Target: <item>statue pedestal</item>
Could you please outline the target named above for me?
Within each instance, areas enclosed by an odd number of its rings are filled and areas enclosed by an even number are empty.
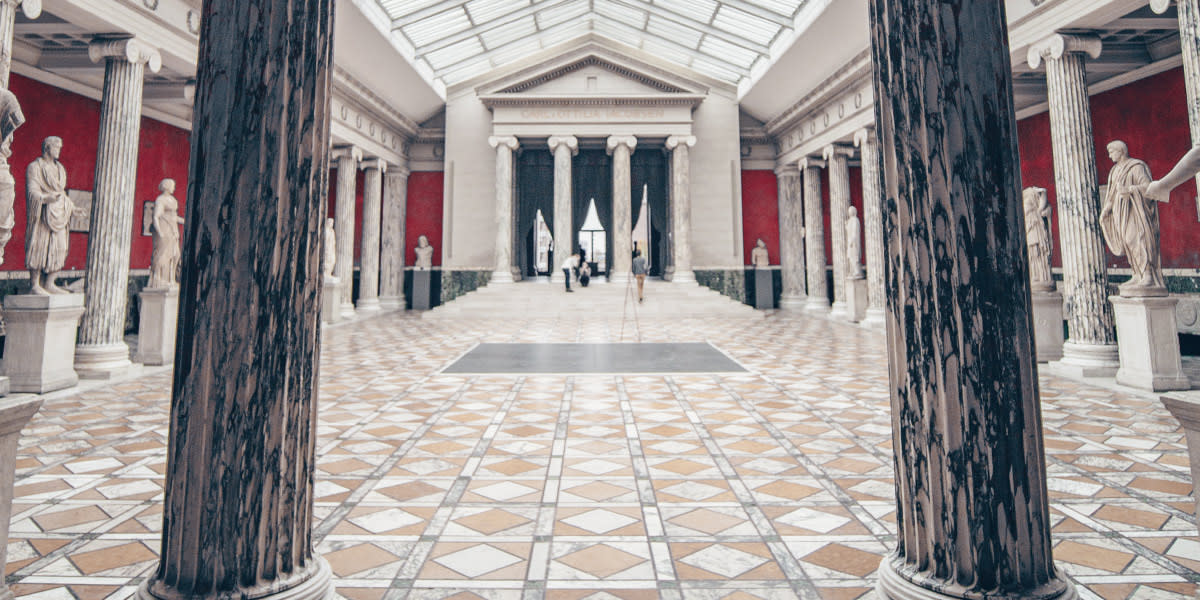
[[[323,282],[321,312],[321,319],[323,323],[334,323],[340,320],[341,314],[341,293],[340,280],[335,277],[324,277]]]
[[[754,269],[755,301],[755,308],[762,310],[775,309],[774,298],[773,273],[770,269],[758,269]]]
[[[13,497],[16,458],[21,430],[41,407],[43,400],[37,397],[25,396],[17,398],[0,401],[0,543],[0,567],[5,566],[7,561],[7,546]],[[13,594],[5,584],[0,581],[0,598],[12,598]]]
[[[169,365],[173,363],[179,302],[179,288],[146,288],[140,294],[140,316],[137,360],[146,365]]]
[[[1034,291],[1032,295],[1032,314],[1034,323],[1036,354],[1038,363],[1044,363],[1061,359],[1063,355],[1063,345],[1065,341],[1063,324],[1064,320],[1063,311],[1063,296],[1057,292],[1040,292]]]
[[[1116,377],[1117,383],[1151,391],[1186,390],[1190,388],[1187,376],[1183,373],[1176,326],[1175,309],[1178,300],[1169,296],[1132,298],[1113,296],[1109,299],[1113,306],[1116,324],[1120,365]]]
[[[75,386],[79,378],[74,368],[75,346],[79,321],[84,310],[84,297],[80,294],[58,294],[54,295],[9,295],[4,298],[3,303],[7,334],[5,345],[5,370],[14,392],[44,393]]]
[[[865,319],[869,301],[868,294],[868,284],[866,278],[860,278],[856,279],[847,279],[846,300],[846,311],[845,318],[851,322],[859,323]]]
[[[432,272],[429,270],[413,270],[412,301],[412,310],[429,310],[431,307],[431,276]]]
[[[1180,423],[1185,431],[1190,467],[1194,489],[1196,484],[1200,484],[1200,393],[1194,392],[1176,392],[1162,396],[1160,400],[1164,406]],[[1200,493],[1194,493],[1197,509],[1194,514],[1200,516]]]

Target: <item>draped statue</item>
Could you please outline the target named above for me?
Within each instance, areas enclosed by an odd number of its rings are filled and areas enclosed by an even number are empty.
[[[60,137],[52,136],[43,141],[43,154],[28,166],[26,176],[27,213],[26,263],[31,279],[31,293],[40,295],[69,293],[55,284],[58,271],[62,271],[69,249],[69,236],[68,225],[75,207],[67,194],[67,177],[65,169],[59,160],[63,143]]]
[[[26,120],[15,95],[6,89],[0,87],[0,264],[4,263],[4,248],[11,238],[15,223],[14,205],[16,196],[15,183],[8,160],[11,155],[11,145],[13,134]]]
[[[1133,272],[1132,280],[1119,286],[1121,296],[1167,296],[1162,273],[1159,243],[1159,223],[1157,201],[1145,194],[1152,180],[1149,168],[1145,162],[1130,157],[1127,145],[1119,140],[1108,144],[1108,153],[1114,164],[1109,176],[1108,189],[1101,206],[1100,225],[1109,248],[1116,256],[1126,256]]]
[[[1031,288],[1034,292],[1052,292],[1055,288],[1051,268],[1051,257],[1053,249],[1053,239],[1051,233],[1051,220],[1052,210],[1048,202],[1047,189],[1031,186],[1023,191],[1023,202]]]
[[[849,206],[844,226],[845,230],[846,264],[846,279],[861,279],[865,277],[861,261],[861,222],[858,216],[856,207]]]
[[[178,286],[177,274],[181,253],[179,225],[185,221],[178,216],[178,201],[174,196],[176,185],[174,179],[163,179],[159,186],[160,195],[155,199],[151,226],[153,243],[149,288],[172,288]]]
[[[324,254],[323,275],[326,280],[335,279],[334,270],[337,262],[336,239],[336,235],[334,226],[335,220],[327,217],[323,233],[324,239]]]

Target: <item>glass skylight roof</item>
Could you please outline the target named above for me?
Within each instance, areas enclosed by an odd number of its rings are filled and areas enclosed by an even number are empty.
[[[375,0],[392,21],[392,35],[400,37],[404,46],[413,48],[412,59],[419,72],[429,74],[436,89],[448,87],[553,45],[590,32],[630,45],[745,90],[753,78],[758,77],[831,0]]]

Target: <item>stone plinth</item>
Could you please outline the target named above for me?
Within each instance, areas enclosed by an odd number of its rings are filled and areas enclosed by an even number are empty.
[[[0,401],[0,567],[7,564],[7,545],[14,487],[15,463],[20,433],[23,428],[42,405],[43,399],[27,396]],[[0,598],[10,599],[14,596],[6,584],[0,583]]]
[[[1063,323],[1063,295],[1056,292],[1034,292],[1032,294],[1032,304],[1037,358],[1039,363],[1044,363],[1061,359],[1063,355],[1064,334]]]
[[[340,280],[335,277],[324,277],[323,282],[321,313],[321,319],[323,323],[337,323],[341,318],[341,291]]]
[[[427,270],[413,270],[412,297],[412,309],[420,311],[428,310],[431,308],[432,300],[431,271]]]
[[[1120,384],[1151,391],[1186,390],[1190,388],[1189,381],[1182,368],[1175,315],[1175,308],[1178,300],[1170,297],[1151,297],[1129,298],[1114,295],[1111,299],[1116,322],[1120,364],[1115,378]]]
[[[1200,392],[1175,392],[1161,396],[1160,400],[1166,409],[1179,421],[1185,432],[1189,456],[1190,469],[1194,488],[1193,496],[1197,505],[1195,515],[1200,516],[1200,493],[1195,487],[1200,481]]]
[[[846,281],[846,295],[845,318],[851,322],[859,323],[865,320],[869,302],[869,289],[868,280],[864,278],[848,278]]]
[[[774,287],[773,274],[770,269],[754,269],[755,295],[755,308],[762,310],[774,309]]]
[[[179,300],[179,289],[175,288],[146,288],[140,294],[140,316],[137,360],[146,365],[168,365],[173,364]]]
[[[7,330],[5,348],[5,371],[11,382],[11,389],[15,392],[44,393],[74,386],[78,383],[78,376],[74,369],[75,344],[79,321],[84,309],[84,297],[79,294],[57,295],[9,295],[3,299],[4,317]]]

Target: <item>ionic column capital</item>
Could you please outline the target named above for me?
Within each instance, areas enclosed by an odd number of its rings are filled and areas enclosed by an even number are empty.
[[[1153,11],[1158,14],[1163,14],[1172,5],[1172,0],[1150,0],[1150,6]]]
[[[101,37],[95,39],[89,44],[88,53],[92,62],[97,63],[108,58],[114,58],[123,59],[132,64],[145,64],[152,72],[156,73],[161,69],[162,63],[161,55],[157,49],[134,37],[125,37],[119,38]]]
[[[874,127],[865,127],[855,132],[854,137],[854,146],[862,149],[866,144],[878,142],[877,140]]]
[[[669,150],[675,150],[680,144],[685,145],[688,147],[693,147],[697,142],[697,138],[691,135],[687,136],[673,135],[666,138],[665,147]]]
[[[548,137],[547,143],[550,150],[553,154],[561,146],[568,148],[574,157],[578,152],[579,144],[577,137],[570,135],[557,135]]]
[[[823,149],[822,154],[825,161],[830,161],[836,157],[850,158],[854,155],[853,147],[842,144],[830,144]]]
[[[812,156],[806,156],[798,160],[798,166],[799,170],[803,171],[809,168],[825,168],[827,164],[826,160]]]
[[[385,174],[391,178],[396,178],[407,179],[412,171],[406,166],[400,165],[402,166],[389,165]]]
[[[361,149],[352,145],[333,147],[331,154],[331,160],[335,161],[339,161],[343,159],[350,159],[355,163],[360,163],[363,159],[363,153]]]
[[[1089,34],[1075,34],[1055,33],[1046,39],[1030,46],[1027,55],[1027,61],[1031,68],[1038,69],[1045,59],[1060,59],[1068,53],[1078,53],[1085,54],[1094,59],[1099,58],[1102,48],[1102,42],[1098,36]]]
[[[388,164],[383,158],[370,158],[361,161],[359,168],[364,171],[369,170],[377,170],[382,174],[387,172]]]
[[[488,138],[488,143],[493,149],[497,149],[502,146],[507,148],[511,151],[515,151],[520,145],[518,138],[515,136],[492,136]]]
[[[23,10],[24,15],[29,19],[36,19],[40,17],[42,10],[42,0],[0,0],[0,5],[7,5],[14,8],[20,6]]]
[[[625,146],[631,152],[635,151],[637,144],[637,137],[630,135],[626,135],[624,136],[610,136],[607,140],[606,146],[608,154],[612,154],[618,147]]]
[[[800,175],[800,171],[796,165],[790,164],[783,164],[775,167],[774,172],[777,177],[788,176],[795,176]]]

